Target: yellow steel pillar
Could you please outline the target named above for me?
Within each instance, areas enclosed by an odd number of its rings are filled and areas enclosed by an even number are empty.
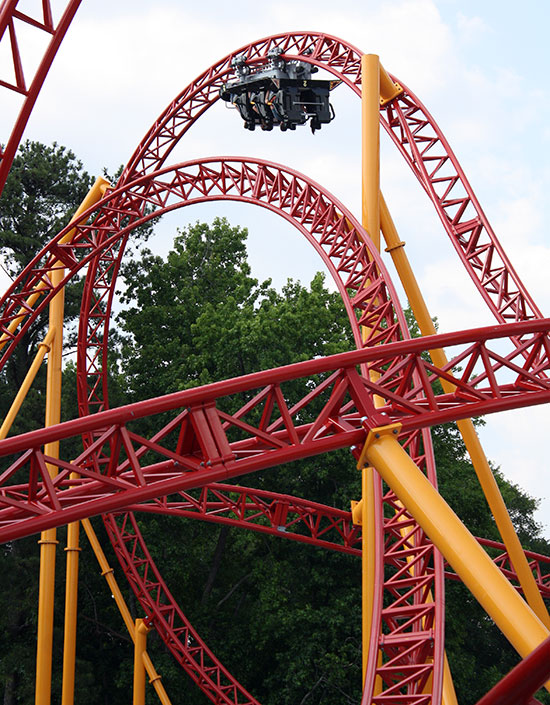
[[[362,56],[361,64],[362,76],[362,223],[376,247],[380,250],[380,174],[379,170],[380,158],[379,114],[380,106],[380,71],[379,56],[372,54]]]
[[[73,522],[67,526],[66,569],[65,623],[64,632],[62,698],[62,705],[73,705],[74,700],[76,649],[76,635],[77,613],[79,556],[80,549],[79,544],[79,522]],[[70,477],[76,477],[77,473],[72,473]]]
[[[369,433],[358,466],[362,467],[366,463],[373,465],[446,559],[517,651],[523,658],[548,637],[550,632],[507,580],[441,496],[398,443],[399,423],[375,429]]]
[[[471,420],[465,419],[456,422],[480,483],[528,603],[545,625],[550,629],[550,617],[539,590],[497,484]],[[409,262],[386,204],[381,193],[380,200],[382,233],[403,286],[408,300],[423,336],[435,334],[436,330]],[[444,350],[431,350],[430,355],[435,365],[442,367],[448,363]],[[453,392],[454,386],[445,380],[441,380],[445,392]]]
[[[51,679],[55,575],[56,529],[50,529],[41,533],[40,546],[40,567],[37,645],[36,684],[35,701],[36,705],[49,705],[51,697]],[[49,329],[54,331],[52,344],[48,356],[45,427],[59,423],[61,404],[61,378],[64,306],[64,290],[62,289],[53,299],[50,305]],[[55,458],[59,457],[59,441],[45,444],[45,454]],[[52,285],[56,286],[63,280],[64,270],[59,266],[51,272]],[[52,479],[56,473],[56,467],[48,464],[47,468]]]
[[[362,222],[363,226],[378,249],[380,248],[380,217],[379,210],[380,176],[379,167],[380,163],[379,118],[380,90],[380,70],[379,57],[375,55],[363,55],[361,63],[362,75]],[[373,469],[369,467],[362,468],[362,651],[362,681],[364,682],[367,668],[374,601],[375,534],[374,482]]]
[[[144,660],[144,656],[146,653],[146,648],[147,634],[149,630],[143,619],[136,619],[135,624],[134,653],[134,669],[133,692],[133,705],[145,705],[145,696],[146,674]]]
[[[39,594],[37,641],[37,656],[35,701],[36,705],[49,705],[51,698],[51,678],[55,581],[56,529],[50,529],[41,533]],[[48,356],[45,424],[46,428],[60,422],[61,410],[62,355],[63,341],[64,298],[64,288],[51,301],[49,309],[49,332],[54,336]],[[81,214],[100,199],[108,186],[108,182],[99,177],[74,215],[73,221],[77,223]],[[53,287],[60,285],[65,275],[64,266],[59,262],[55,262],[50,271],[50,277]],[[46,455],[55,458],[59,458],[59,442],[45,444],[44,451]],[[74,227],[60,242],[70,242],[75,232]],[[48,464],[48,472],[53,479],[57,471],[55,466]]]
[[[0,428],[0,439],[6,438],[26,396],[41,366],[46,353],[50,351],[50,345],[54,336],[54,331],[50,329],[44,339],[38,346],[38,351],[31,365],[3,422]]]

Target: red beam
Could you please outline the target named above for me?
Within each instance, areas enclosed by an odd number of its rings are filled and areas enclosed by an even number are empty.
[[[54,426],[33,431],[0,441],[0,457],[23,451],[29,448],[114,426],[122,425],[135,419],[152,416],[170,410],[204,404],[226,396],[289,381],[343,369],[351,369],[375,360],[381,367],[403,355],[419,355],[423,352],[434,349],[540,333],[550,333],[550,319],[538,319],[533,321],[499,325],[413,339],[365,349],[352,351],[262,371],[169,394],[64,422]],[[520,398],[523,390],[538,403],[550,402],[550,380],[540,380],[541,389],[533,391],[518,387],[514,398],[492,400],[488,399],[477,402],[480,407],[497,411],[531,405],[532,401]],[[412,419],[406,424],[409,429],[458,419],[470,415],[470,405],[467,399],[463,399],[463,409],[460,404],[451,406],[451,395],[438,395],[444,399],[449,399],[449,411],[442,409],[426,424],[416,424]],[[401,408],[394,419],[380,413],[374,425],[402,419],[404,412]],[[406,396],[402,401],[410,406],[416,402]],[[452,368],[455,363],[451,361],[440,373]],[[456,381],[450,371],[444,376]],[[550,361],[546,360],[545,370],[550,370]],[[540,399],[536,396],[539,390],[544,394]]]
[[[399,420],[407,430],[472,415],[550,401],[550,382],[543,374],[550,363],[546,357],[536,356],[537,376],[513,362],[531,346],[545,351],[550,321],[544,319],[389,344],[295,364],[224,381],[109,410],[0,441],[0,456],[22,453],[0,476],[0,540],[9,540],[84,517],[115,510],[173,492],[222,481],[279,464],[362,443],[367,429]],[[472,371],[472,380],[454,378],[446,369],[440,370],[422,359],[421,352],[427,349],[474,342],[470,353],[482,360],[494,359],[495,373],[514,371],[518,378],[496,389],[476,387],[489,374],[474,374],[475,367],[463,365]],[[325,380],[288,409],[273,405],[273,413],[260,430],[244,415],[264,410],[265,390],[288,381],[325,373]],[[42,457],[41,446],[50,441],[99,432],[99,437],[74,463]],[[149,441],[124,427],[133,420],[171,410],[177,415]],[[489,352],[479,356],[480,342],[512,336],[525,336],[522,345],[505,358]],[[258,390],[252,400],[232,415],[221,412],[214,403],[218,398]],[[433,396],[431,385],[438,375],[457,381],[458,393]],[[59,472],[51,488],[32,468],[42,460],[58,466]],[[358,374],[357,367],[365,363],[383,372],[377,384]],[[295,421],[321,400],[322,408],[311,423],[294,426]],[[140,466],[149,449],[166,458],[151,465]],[[376,392],[391,402],[380,411],[374,408],[373,396]],[[417,365],[427,366],[421,387],[414,373]],[[248,436],[231,443],[231,432],[235,427]],[[70,479],[71,470],[82,476],[77,482]],[[176,450],[172,450],[171,438],[179,439]],[[208,424],[199,421],[207,413]]]

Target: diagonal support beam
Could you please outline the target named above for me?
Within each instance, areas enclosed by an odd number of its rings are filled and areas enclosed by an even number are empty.
[[[501,573],[453,511],[416,466],[397,441],[399,426],[393,425],[370,430],[361,457],[361,463],[366,462],[372,464],[433,542],[520,655],[524,658],[550,636],[550,632]]]

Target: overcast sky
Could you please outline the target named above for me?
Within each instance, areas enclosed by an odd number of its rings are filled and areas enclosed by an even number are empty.
[[[320,0],[314,3],[211,0],[203,4],[171,0],[84,0],[53,64],[24,137],[69,146],[93,175],[105,168],[112,172],[126,161],[159,112],[196,76],[227,53],[253,40],[283,31],[316,30],[339,36],[367,53],[378,53],[384,66],[413,90],[424,102],[445,133],[505,249],[544,314],[550,315],[550,240],[549,221],[550,151],[547,33],[550,5],[536,0],[521,2],[486,0],[349,0],[345,4]],[[201,156],[238,154],[263,157],[297,168],[328,188],[359,216],[360,182],[359,101],[343,86],[332,94],[337,120],[313,136],[307,128],[292,134],[245,132],[236,114],[218,103],[189,133],[172,162]],[[464,272],[425,195],[393,147],[383,137],[381,185],[433,315],[437,315],[443,332],[493,323]],[[308,282],[321,265],[312,249],[281,219],[257,209],[226,204],[182,210],[163,223],[151,247],[165,253],[177,226],[221,213],[250,229],[250,255],[255,275],[281,285],[288,276]],[[547,406],[490,416],[481,435],[488,455],[509,478],[542,500],[538,517],[550,537],[550,478],[546,433],[550,420]],[[8,135],[18,103],[7,101],[0,115],[0,139]],[[29,31],[27,57],[40,56],[39,38]]]

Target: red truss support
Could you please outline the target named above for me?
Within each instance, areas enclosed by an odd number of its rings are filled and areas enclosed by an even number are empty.
[[[446,338],[437,336],[432,345],[467,344],[460,357],[465,372],[455,377],[450,366],[440,371],[421,360],[422,347],[401,340],[407,333],[396,298],[378,257],[354,219],[319,187],[293,171],[251,160],[213,159],[158,171],[180,138],[215,100],[235,54],[244,54],[251,63],[263,60],[271,48],[280,47],[286,56],[322,66],[360,93],[360,52],[336,38],[311,32],[273,36],[242,48],[206,71],[173,101],[143,140],[120,180],[119,189],[104,200],[92,226],[80,226],[73,244],[58,245],[61,234],[31,263],[0,303],[0,329],[6,348],[0,364],[4,364],[20,338],[54,293],[49,275],[52,264],[63,263],[69,280],[82,266],[88,266],[79,340],[79,401],[81,415],[107,407],[106,364],[109,320],[120,259],[132,228],[156,214],[195,202],[226,198],[259,204],[281,214],[300,229],[325,261],[343,297],[359,347],[359,325],[372,330],[367,345],[382,344],[373,357],[332,359],[333,368],[294,370],[293,374],[325,374],[319,387],[291,405],[284,397],[285,371],[273,371],[275,378],[257,377],[247,405],[224,415],[216,405],[219,395],[231,394],[231,386],[198,390],[206,396],[150,400],[139,412],[148,415],[170,407],[175,417],[150,440],[135,434],[127,408],[105,412],[54,428],[53,433],[85,434],[89,444],[74,464],[59,461],[60,474],[52,481],[46,476],[41,434],[0,443],[0,453],[22,452],[1,477],[0,536],[17,536],[75,518],[122,507],[319,452],[363,441],[365,430],[360,418],[367,415],[371,426],[390,419],[404,422],[401,442],[435,485],[435,472],[429,434],[424,430],[429,424],[548,400],[546,322]],[[378,674],[384,685],[375,702],[414,705],[440,700],[443,639],[442,561],[413,520],[390,493],[383,498],[378,480],[377,566],[379,586],[373,618],[369,684]],[[499,321],[531,319],[541,317],[505,256],[443,136],[421,103],[407,89],[382,109],[381,120],[434,203],[444,225],[472,278]],[[236,702],[249,696],[228,675],[209,677],[222,672],[197,649],[196,672],[188,654],[190,674],[214,702]],[[155,595],[155,580],[146,580],[156,569],[135,538],[113,537],[116,545],[132,545],[129,563],[119,554],[136,593]],[[442,376],[455,382],[457,389],[454,394],[436,395],[431,384]],[[513,337],[512,351],[505,356],[489,342],[498,335]],[[322,399],[323,411],[307,420],[310,401]],[[375,392],[389,401],[383,410],[374,410],[371,397]],[[376,385],[369,382],[368,367],[383,372]],[[6,328],[15,318],[23,320],[19,330],[11,334]],[[159,630],[168,645],[173,636],[159,623]],[[125,532],[133,520],[125,515],[119,521]],[[384,565],[393,565],[393,577],[385,579]],[[71,468],[80,472],[80,480],[68,480]],[[168,450],[170,437],[177,439],[175,452]],[[364,698],[371,697],[373,687],[366,687]],[[39,294],[35,305],[28,300],[35,292]],[[385,653],[378,666],[378,651]]]
[[[409,432],[442,422],[550,401],[550,380],[542,375],[549,369],[550,319],[403,341],[286,366],[183,391],[99,413],[0,441],[0,457],[18,455],[0,477],[0,539],[9,540],[49,527],[128,506],[136,502],[238,476],[291,461],[363,442],[367,429],[399,421],[410,443]],[[42,449],[45,443],[83,435],[90,434],[97,438],[73,463],[44,456]],[[421,356],[425,350],[455,345],[467,347],[457,357],[465,370],[453,376],[452,363],[440,370]],[[132,421],[170,411],[174,417],[149,440],[131,431]],[[310,379],[319,374],[322,380],[300,398],[289,400],[285,382]],[[524,342],[506,355],[491,350],[513,336],[522,336]],[[432,385],[443,378],[456,384],[456,392],[436,394]],[[250,401],[229,414],[218,405],[224,399],[223,407],[234,406],[233,398],[244,393]],[[358,365],[381,372],[376,383],[357,372]],[[58,467],[60,472],[52,482],[45,469],[46,462]],[[389,402],[375,410],[372,399],[376,393]],[[536,376],[524,359],[537,359]],[[70,471],[78,472],[82,479],[70,480]]]
[[[221,705],[259,705],[258,701],[245,690],[223,666],[202,640],[190,623],[166,586],[150,555],[133,515],[127,514],[119,518],[109,514],[105,519],[105,525],[119,561],[132,588],[147,617],[148,624],[154,627],[173,656],[191,678],[212,701]]]
[[[208,160],[192,166],[199,169],[197,192],[201,200],[206,192],[210,198],[217,198],[219,188],[230,189],[232,198],[242,192],[246,200],[270,207],[294,223],[314,245],[324,259],[344,298],[356,340],[361,343],[358,320],[369,325],[373,334],[368,341],[397,339],[407,331],[400,309],[395,310],[389,299],[396,300],[376,253],[351,215],[320,188],[303,177],[268,164],[239,160],[221,160],[221,168],[214,163],[220,160]],[[88,280],[101,282],[90,297],[85,296],[80,331],[92,330],[90,339],[81,336],[79,368],[91,371],[89,385],[81,373],[79,392],[82,412],[88,407],[88,393],[92,409],[103,405],[105,381],[102,372],[107,339],[100,329],[108,319],[112,292],[124,241],[132,225],[142,214],[139,204],[149,189],[156,196],[166,191],[166,183],[176,185],[176,190],[193,184],[196,174],[182,174],[173,169],[159,173],[161,184],[144,179],[124,191],[130,195],[124,210],[120,191],[105,201],[105,210],[88,230],[88,244],[91,251],[95,243],[99,252],[108,251],[106,277],[93,266],[100,258],[91,261],[88,270]],[[435,476],[429,434],[414,432],[404,442],[413,456],[434,482]],[[439,628],[435,639],[426,637],[431,654],[429,659],[430,667],[436,675],[440,669],[442,648],[443,602],[436,594],[435,604],[429,607],[437,611]],[[123,218],[126,211],[131,212],[130,227],[105,241],[106,223],[114,223],[112,228],[116,233],[117,218]],[[83,254],[74,246],[71,253],[52,248],[49,257],[56,258],[63,256],[66,263],[79,267],[74,253]],[[433,554],[432,569],[441,575],[442,567],[440,558]],[[381,621],[382,595],[372,622],[378,625]],[[423,680],[426,666],[424,661],[416,666]],[[37,285],[42,291],[47,285],[49,278],[42,278]],[[175,197],[173,202],[161,204],[167,208],[177,207],[178,203]],[[35,271],[39,279],[46,269],[37,265]],[[225,161],[229,162],[229,178],[225,177]],[[19,316],[22,309],[15,307],[13,315]],[[385,558],[381,552],[376,560],[383,563]],[[409,674],[405,688],[412,688]],[[433,681],[437,689],[438,676],[434,676]],[[30,280],[34,276],[30,265]],[[165,176],[172,173],[167,182]],[[367,295],[359,289],[367,289]]]
[[[361,527],[353,524],[351,512],[319,504],[307,499],[236,485],[213,483],[207,486],[129,506],[125,509],[134,512],[160,514],[177,518],[194,519],[246,529],[357,556],[361,555]],[[542,595],[550,599],[550,557],[531,551],[525,551],[530,566]],[[492,554],[495,563],[510,582],[517,584],[517,576],[503,544],[489,539],[477,538],[478,542]],[[456,581],[460,578],[446,566],[446,578]],[[389,531],[395,520],[394,516],[386,519]],[[394,514],[402,516],[403,508],[399,507]],[[397,541],[403,543],[401,534]]]
[[[327,506],[309,500],[287,495],[235,485],[213,483],[209,485],[169,497],[160,497],[148,502],[126,507],[130,511],[159,514],[176,517],[198,519],[209,522],[250,529],[258,532],[279,536],[311,545],[359,556],[361,552],[361,528],[353,524],[350,512]]]
[[[212,485],[182,494],[171,501],[161,498],[128,509],[161,513],[175,517],[199,518],[263,532],[324,547],[360,555],[360,528],[352,526],[350,513],[294,497],[232,485]],[[110,514],[105,517],[106,526],[119,561],[150,623],[159,633],[178,662],[214,701],[217,694],[221,702],[239,702],[243,694],[240,686],[207,648],[192,627],[166,586],[148,551],[133,514],[118,515]],[[394,673],[402,684],[404,668],[395,646],[406,640],[405,658],[411,655],[413,640],[402,633],[399,642],[396,637],[403,625],[414,620],[411,609],[407,607],[398,588],[400,577],[410,593],[415,594],[411,566],[418,576],[423,573],[421,561],[429,555],[429,546],[415,553],[412,537],[416,529],[398,504],[394,517],[385,519],[385,536],[393,536],[393,541],[387,541],[387,559],[384,564],[393,566],[393,575],[386,581],[388,590],[393,593],[397,606],[388,605],[383,611],[386,625],[392,629],[395,638],[388,640],[387,654],[393,646]],[[417,651],[421,651],[423,640],[418,638],[423,633],[431,636],[429,625],[433,626],[433,614],[424,606],[423,621],[416,637]],[[550,558],[528,552],[532,567],[538,566],[538,575],[550,569]],[[429,589],[431,585],[429,577],[416,580],[417,592]],[[480,538],[480,543],[502,551],[503,545]],[[391,666],[385,665],[381,672],[388,678],[392,671]],[[412,673],[412,658],[405,669],[409,680]],[[417,653],[415,661],[426,660],[426,654]],[[429,669],[423,667],[424,682]],[[425,693],[419,701],[427,701]],[[244,691],[245,703],[248,693]]]
[[[0,143],[0,195],[3,188],[24,130],[48,72],[63,38],[82,0],[72,0],[66,3],[65,10],[57,22],[55,21],[50,0],[42,0],[34,11],[30,9],[23,13],[18,7],[26,4],[17,0],[3,0],[0,9],[0,45],[9,45],[9,53],[11,57],[11,65],[5,74],[0,75],[0,89],[18,94],[22,97],[23,103],[11,133],[2,149]],[[51,37],[41,61],[34,71],[32,76],[25,76],[22,48],[18,39],[18,29],[24,26],[30,27]]]

